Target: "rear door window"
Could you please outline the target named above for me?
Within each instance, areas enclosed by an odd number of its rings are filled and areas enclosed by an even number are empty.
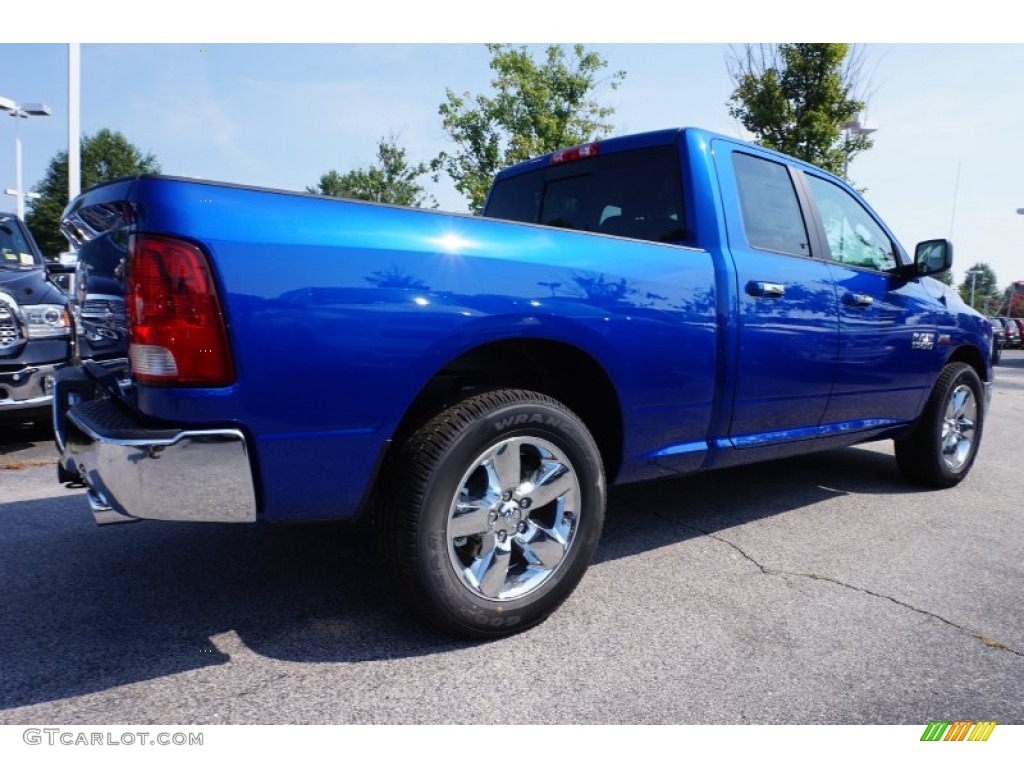
[[[492,190],[484,214],[491,217],[660,242],[679,242],[686,238],[677,151],[672,145],[607,154],[547,167],[499,180]]]
[[[787,167],[779,163],[737,152],[732,155],[745,233],[750,246],[756,249],[801,256],[810,256],[809,239],[795,189]]]

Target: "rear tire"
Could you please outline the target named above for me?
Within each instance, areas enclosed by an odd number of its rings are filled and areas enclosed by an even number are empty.
[[[984,416],[984,393],[982,384],[975,370],[967,364],[958,362],[947,365],[940,375],[930,395],[924,411],[913,431],[906,437],[895,441],[895,454],[900,469],[907,478],[922,484],[939,488],[948,488],[957,484],[967,476],[976,457],[982,435]]]
[[[386,470],[382,499],[375,524],[382,556],[387,560],[405,601],[443,631],[480,640],[521,632],[544,621],[571,593],[584,574],[597,547],[603,523],[605,490],[601,458],[594,440],[580,419],[562,404],[546,396],[523,390],[496,390],[468,397],[449,407],[413,432],[399,447]]]

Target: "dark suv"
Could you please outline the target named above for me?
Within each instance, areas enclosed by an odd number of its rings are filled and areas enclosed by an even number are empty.
[[[27,227],[12,214],[0,213],[0,422],[50,421],[53,373],[70,360],[72,339],[71,321],[66,294],[49,279],[45,262]]]

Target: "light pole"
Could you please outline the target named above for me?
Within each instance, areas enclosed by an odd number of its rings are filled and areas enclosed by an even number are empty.
[[[983,271],[976,269],[972,269],[967,271],[971,278],[971,283],[970,304],[972,309],[976,309],[975,304],[975,287],[977,275]]]
[[[871,134],[878,130],[878,126],[862,123],[859,115],[843,125],[847,147],[844,153],[844,164],[843,173],[844,177],[848,177],[848,166],[850,157],[849,152],[849,144],[853,141],[854,137],[861,136],[866,136]]]
[[[6,111],[16,120],[15,139],[15,151],[16,185],[13,193],[16,198],[16,217],[23,220],[25,214],[24,205],[25,195],[23,191],[22,174],[22,156],[20,134],[20,119],[26,119],[31,116],[48,116],[52,114],[51,109],[45,104],[39,103],[19,104],[10,99],[0,97],[0,110]]]

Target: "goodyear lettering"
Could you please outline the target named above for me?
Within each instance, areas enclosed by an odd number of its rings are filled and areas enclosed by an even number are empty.
[[[521,414],[511,417],[500,419],[494,422],[495,431],[499,432],[517,426],[521,426],[527,424],[540,424],[546,426],[558,428],[562,426],[563,422],[560,418],[536,414]]]

